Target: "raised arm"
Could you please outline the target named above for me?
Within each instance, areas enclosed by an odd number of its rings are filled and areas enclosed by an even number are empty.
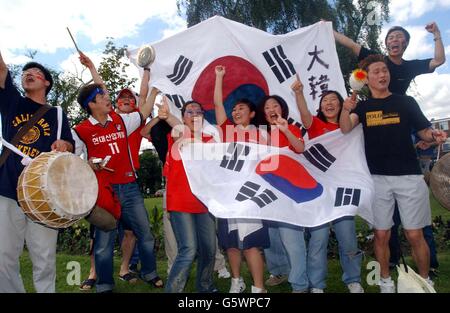
[[[159,107],[158,114],[158,118],[162,120],[164,120],[173,128],[178,125],[182,125],[182,122],[171,113],[170,110],[167,97],[165,95],[162,100],[162,104],[161,105],[155,104]]]
[[[223,78],[225,74],[225,67],[220,65],[219,65],[215,67],[215,72],[216,76],[215,80],[214,99],[215,110],[215,114],[217,125],[221,125],[225,122],[227,118],[225,110],[223,103],[223,94],[222,90],[223,86]]]
[[[4,89],[5,88],[5,84],[8,71],[7,65],[5,63],[3,59],[0,50],[0,88]]]
[[[154,104],[156,99],[156,97],[159,92],[159,91],[157,88],[153,87],[150,93],[145,101],[142,106],[140,106],[139,110],[142,115],[144,121],[145,120],[150,116],[150,115],[153,109]]]
[[[358,56],[360,52],[362,46],[351,39],[344,35],[334,30],[333,31],[335,40],[340,44],[349,49],[353,52],[354,55]]]
[[[306,101],[304,97],[303,90],[303,85],[299,77],[298,72],[296,75],[296,79],[292,85],[291,84],[291,88],[294,92],[297,106],[300,113],[301,119],[303,126],[307,129],[311,126],[313,118],[312,115],[307,106]]]
[[[144,68],[143,75],[141,81],[140,89],[139,94],[139,100],[138,105],[139,107],[142,103],[143,104],[147,97],[149,90],[150,70],[150,68]]]
[[[286,119],[283,119],[279,114],[278,117],[276,121],[275,122],[276,126],[280,131],[284,133],[284,134],[288,140],[294,151],[298,153],[302,153],[304,150],[304,141],[301,139],[296,137],[291,131],[288,126],[288,123]]]
[[[444,63],[445,63],[445,51],[442,39],[439,28],[435,22],[426,25],[426,30],[434,35],[435,48],[434,51],[434,57],[430,62],[429,66],[430,70],[433,70]]]
[[[106,86],[103,80],[100,76],[96,69],[94,64],[91,59],[82,52],[80,50],[79,55],[79,59],[81,63],[82,64],[88,68],[90,72],[93,79],[94,83],[101,85],[102,89],[106,90]]]
[[[151,137],[150,134],[151,128],[155,125],[160,121],[159,117],[154,117],[156,118],[152,118],[142,129],[141,128],[140,135],[146,138],[151,141]]]
[[[345,134],[350,132],[353,128],[359,124],[359,119],[358,115],[354,113],[350,113],[355,107],[356,109],[356,93],[352,93],[354,94],[346,99],[345,99],[342,110],[340,116],[339,123],[341,131]]]

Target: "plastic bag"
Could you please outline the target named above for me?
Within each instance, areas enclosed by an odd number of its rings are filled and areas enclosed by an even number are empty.
[[[435,289],[423,278],[419,275],[412,269],[408,265],[406,272],[404,264],[397,267],[398,274],[397,289],[397,293],[436,293]]]

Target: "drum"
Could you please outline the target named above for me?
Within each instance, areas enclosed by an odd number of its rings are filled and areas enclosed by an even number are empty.
[[[450,210],[450,153],[448,153],[440,158],[433,167],[430,178],[430,186],[434,196],[442,206],[449,210]]]
[[[67,228],[81,219],[90,213],[96,202],[98,191],[98,186],[96,177],[93,171],[88,164],[79,157],[71,153],[49,152],[41,154],[30,163],[22,172],[19,178],[17,190],[18,197],[18,201],[25,214],[35,222],[51,228]]]

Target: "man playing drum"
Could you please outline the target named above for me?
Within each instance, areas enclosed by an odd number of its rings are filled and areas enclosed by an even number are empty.
[[[24,168],[21,162],[22,157],[11,152],[4,163],[0,165],[0,239],[0,292],[25,292],[19,269],[19,258],[23,250],[24,240],[27,245],[33,265],[33,279],[36,292],[54,292],[56,275],[56,247],[58,231],[36,224],[27,218],[18,204],[16,190],[19,176]],[[3,139],[7,142],[11,142],[16,134],[39,109],[47,103],[47,96],[52,86],[53,82],[50,72],[40,64],[33,62],[28,63],[23,67],[22,80],[22,86],[25,91],[24,98],[13,84],[12,78],[0,53],[0,108]],[[28,131],[15,146],[24,154],[32,158],[37,157],[40,153],[55,150],[62,152],[73,152],[73,140],[66,115],[63,113],[61,139],[57,141],[57,133],[58,125],[56,108],[51,107]],[[2,154],[6,152],[7,148],[3,146]]]
[[[83,109],[89,113],[90,117],[76,126],[74,130],[74,137],[76,144],[76,155],[86,151],[91,167],[103,177],[102,184],[110,184],[114,192],[118,196],[121,206],[121,221],[136,235],[139,253],[142,263],[140,278],[157,288],[163,288],[163,283],[156,271],[156,259],[153,251],[154,247],[154,239],[150,231],[149,222],[143,199],[136,181],[136,174],[130,155],[128,143],[128,136],[135,131],[150,114],[156,95],[155,88],[137,113],[133,112],[129,114],[118,114],[113,111],[111,101],[106,90],[102,88],[102,84],[94,83],[83,87],[80,91],[77,100]],[[97,228],[95,232],[94,247],[95,265],[97,275],[96,292],[111,292],[114,286],[113,271],[113,252],[116,230],[106,232]],[[93,164],[93,158],[99,158],[103,159],[107,156],[111,157],[107,166],[110,170],[106,171],[100,164]]]

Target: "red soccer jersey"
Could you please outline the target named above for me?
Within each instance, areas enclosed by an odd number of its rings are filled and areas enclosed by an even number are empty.
[[[338,124],[327,122],[322,121],[322,120],[315,116],[313,116],[312,124],[310,126],[307,130],[308,134],[308,136],[310,140],[314,138],[322,135],[328,132],[333,131],[337,129],[339,129],[339,124]]]
[[[284,133],[278,129],[276,128],[275,128],[271,130],[271,141],[270,141],[272,146],[283,147],[288,147],[292,150],[294,150],[288,139]],[[300,128],[292,124],[288,124],[288,129],[292,132],[294,136],[302,140],[303,141]]]
[[[168,154],[166,159],[165,172],[167,179],[167,211],[174,211],[188,213],[204,213],[208,212],[207,208],[192,194],[185,170],[179,154],[179,150],[170,133],[168,135]],[[210,142],[213,137],[206,135],[202,135],[202,142]]]
[[[141,144],[142,138],[143,138],[140,133],[140,132],[145,125],[141,125],[138,129],[136,129],[133,133],[129,135],[128,140],[129,143],[131,156],[134,168],[137,170],[140,168],[139,156],[139,152]]]
[[[108,172],[108,175],[103,174],[103,178],[108,180],[112,184],[125,184],[135,181],[135,175],[130,158],[127,136],[127,132],[123,119],[116,113],[111,111],[110,115],[112,121],[107,122],[105,126],[98,124],[94,124],[88,119],[77,125],[74,129],[78,136],[84,143],[87,149],[88,159],[92,157],[104,159],[107,155],[112,157],[105,167],[112,168],[115,172]]]

